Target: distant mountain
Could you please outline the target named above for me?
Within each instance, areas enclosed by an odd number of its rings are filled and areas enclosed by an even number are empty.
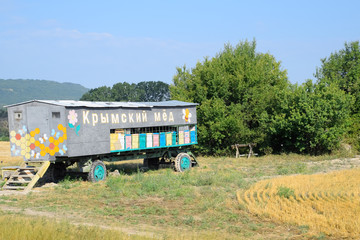
[[[0,107],[2,106],[16,103],[35,99],[40,100],[79,100],[83,94],[90,90],[86,88],[79,84],[69,83],[61,83],[53,81],[43,80],[12,79],[8,80],[0,79]]]

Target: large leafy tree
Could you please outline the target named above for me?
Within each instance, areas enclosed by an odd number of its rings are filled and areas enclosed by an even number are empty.
[[[113,85],[112,90],[112,99],[116,101],[133,101],[131,102],[139,101],[140,97],[140,96],[142,93],[138,91],[137,86],[135,83],[131,84],[124,82],[122,83],[118,83]]]
[[[165,101],[170,99],[170,97],[169,84],[160,81],[154,82],[156,81],[148,81],[146,82],[139,82],[137,85],[137,89],[139,93],[140,91],[140,99],[138,100],[145,102],[152,102]]]
[[[149,81],[147,82],[141,82],[137,84],[130,84],[126,82],[114,84],[112,88],[105,86],[93,89],[86,93],[82,96],[81,100],[90,101],[129,101],[136,102],[134,101],[151,102],[155,102],[169,100],[170,96],[169,85],[163,82],[159,81]]]
[[[360,150],[360,145],[359,141],[360,135],[360,125],[359,121],[360,117],[360,48],[359,41],[355,41],[353,42],[345,43],[344,48],[338,51],[333,53],[327,58],[321,60],[322,64],[320,68],[317,69],[316,76],[319,82],[330,84],[336,84],[337,86],[348,94],[354,97],[355,101],[351,108],[351,121],[352,119],[351,127],[348,133],[348,138],[347,140]]]
[[[90,90],[81,97],[80,100],[85,101],[113,101],[111,88],[104,86],[101,87],[93,89]]]
[[[322,154],[337,149],[344,135],[348,129],[350,122],[349,116],[350,114],[350,108],[353,102],[352,96],[346,94],[344,91],[340,90],[336,84],[328,84],[320,83],[314,84],[309,80],[301,86],[294,85],[279,99],[278,104],[281,108],[280,114],[270,116],[271,122],[266,123],[268,127],[269,145],[277,152],[281,151],[316,154]]]
[[[240,43],[234,47],[229,44],[225,45],[224,50],[211,59],[207,58],[202,62],[198,62],[195,67],[190,70],[185,67],[177,68],[177,74],[174,76],[173,83],[170,87],[171,98],[174,99],[199,103],[198,114],[199,147],[202,152],[208,154],[221,153],[229,149],[231,144],[253,142],[261,144],[265,141],[266,136],[260,120],[265,116],[273,114],[280,109],[275,103],[279,92],[288,87],[288,83],[286,71],[281,69],[280,63],[271,55],[256,52],[256,44],[255,40],[251,42],[246,41]]]
[[[356,42],[345,43],[345,48],[337,52],[332,53],[328,58],[321,59],[322,64],[320,68],[318,68],[315,75],[320,82],[329,83],[327,84],[333,83],[337,84],[342,90],[354,96],[356,101],[353,107],[353,113],[359,113],[360,109],[360,50],[359,41],[354,41]]]
[[[8,117],[7,113],[7,109],[2,107],[0,107],[0,118],[7,118]]]
[[[0,107],[0,138],[4,137],[8,137],[9,135],[8,125],[8,121],[7,110],[4,108]]]

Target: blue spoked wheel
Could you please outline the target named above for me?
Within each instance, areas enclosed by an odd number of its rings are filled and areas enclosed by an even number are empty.
[[[175,170],[179,172],[183,172],[190,169],[192,166],[192,164],[190,156],[186,153],[180,153],[176,156],[175,161]]]
[[[95,168],[94,172],[94,176],[96,181],[98,181],[103,180],[105,175],[105,171],[103,167],[104,166],[99,165]]]
[[[106,167],[103,162],[97,160],[93,162],[91,166],[90,171],[88,175],[88,180],[92,182],[96,182],[105,180],[106,178]]]

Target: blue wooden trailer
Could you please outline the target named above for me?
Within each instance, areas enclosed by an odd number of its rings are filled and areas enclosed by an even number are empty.
[[[67,167],[76,164],[78,171],[88,173],[88,179],[94,182],[104,180],[106,176],[106,167],[103,161],[117,161],[135,159],[144,159],[144,165],[150,168],[156,168],[161,164],[169,165],[177,171],[182,172],[189,169],[197,164],[195,156],[190,152],[190,147],[197,143],[197,130],[196,103],[190,103],[178,101],[152,102],[96,102],[61,100],[33,100],[7,106],[8,114],[11,149],[12,156],[24,156],[24,163],[8,181],[3,189],[31,189],[36,179],[45,178],[51,181],[56,181],[64,175]],[[40,163],[40,167],[35,167],[36,163]]]

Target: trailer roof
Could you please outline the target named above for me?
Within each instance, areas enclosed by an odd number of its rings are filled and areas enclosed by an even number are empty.
[[[119,107],[128,108],[155,107],[178,107],[195,106],[199,104],[179,101],[176,100],[157,102],[96,102],[84,101],[64,100],[32,100],[24,102],[8,105],[4,107],[10,107],[29,103],[36,102],[48,104],[53,105],[68,107],[78,107],[101,108],[115,108]]]

